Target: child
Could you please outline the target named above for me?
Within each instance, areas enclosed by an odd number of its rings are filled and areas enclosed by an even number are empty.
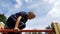
[[[28,19],[32,19],[35,18],[35,14],[34,13],[30,11],[31,12],[25,13],[27,12],[20,12],[10,16],[7,21],[7,28],[10,29],[19,30],[20,28],[20,30],[26,27],[26,23]],[[16,34],[14,33],[10,33],[12,32],[8,33],[9,34]],[[18,34],[20,34],[19,32]]]

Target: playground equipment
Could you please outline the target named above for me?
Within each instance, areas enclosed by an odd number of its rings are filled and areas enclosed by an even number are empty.
[[[48,32],[46,33],[50,34],[50,32],[54,32],[54,30],[50,29],[46,29],[48,30],[20,30],[20,32]],[[0,30],[0,32],[5,32],[7,34],[7,32],[14,32],[14,30],[12,29],[8,30],[10,29],[6,29],[4,30]]]
[[[52,29],[40,30],[20,30],[20,32],[47,32],[49,34],[52,32],[54,33],[52,34],[60,34],[60,26],[59,28],[60,25],[57,23],[52,23]],[[14,32],[14,30],[12,29],[3,29],[5,30],[0,30],[0,32],[5,32],[7,34],[7,32]]]
[[[57,23],[52,23],[52,26],[55,31],[56,34],[60,34],[60,25]]]

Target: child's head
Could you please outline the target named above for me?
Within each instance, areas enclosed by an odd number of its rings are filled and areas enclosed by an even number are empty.
[[[29,13],[28,11],[28,19],[32,19],[35,18],[35,14],[34,13],[30,11]]]

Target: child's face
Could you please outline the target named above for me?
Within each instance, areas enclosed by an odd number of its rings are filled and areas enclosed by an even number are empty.
[[[33,19],[35,17],[33,16],[28,16],[28,19]]]
[[[32,19],[35,18],[35,14],[33,12],[29,12],[28,15],[28,19]]]
[[[36,17],[34,15],[30,15],[29,14],[28,19],[32,19]]]

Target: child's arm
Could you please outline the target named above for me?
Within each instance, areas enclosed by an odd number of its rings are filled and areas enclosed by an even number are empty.
[[[14,29],[18,29],[18,26],[22,17],[23,16],[19,16],[17,19]]]

